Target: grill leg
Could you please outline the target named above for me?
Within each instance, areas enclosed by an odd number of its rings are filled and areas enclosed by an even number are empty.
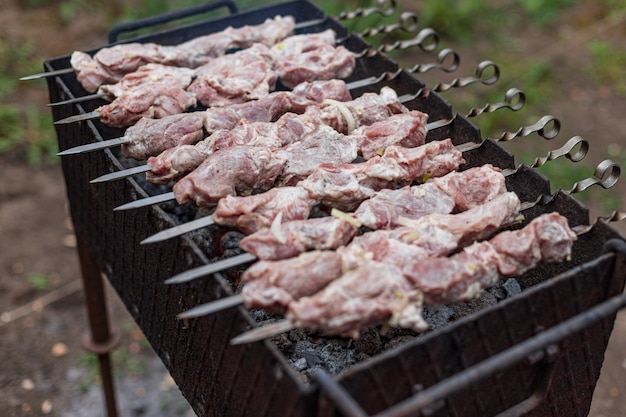
[[[99,360],[100,371],[105,398],[108,417],[118,417],[118,412],[110,357],[109,353],[119,341],[119,333],[110,331],[102,274],[90,251],[77,233],[77,248],[80,261],[89,329],[83,340],[83,345],[85,349],[97,355]]]

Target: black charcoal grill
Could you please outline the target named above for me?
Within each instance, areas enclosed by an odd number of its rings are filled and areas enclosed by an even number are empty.
[[[106,317],[95,317],[92,310],[102,307],[100,273],[106,275],[198,416],[490,416],[587,416],[617,309],[624,305],[623,292],[625,275],[626,241],[604,221],[590,221],[588,210],[563,190],[550,197],[549,180],[525,165],[507,179],[509,190],[516,191],[523,201],[533,201],[544,195],[542,202],[526,213],[526,222],[543,213],[556,210],[568,218],[571,226],[592,225],[576,242],[572,261],[541,266],[517,279],[522,293],[480,309],[477,303],[473,311],[419,337],[403,334],[384,352],[369,352],[352,366],[337,370],[323,366],[300,373],[279,339],[233,347],[228,341],[258,323],[244,308],[233,308],[202,319],[177,320],[176,315],[196,305],[233,294],[238,271],[230,270],[181,285],[166,285],[162,282],[176,274],[234,254],[222,245],[226,230],[216,226],[151,245],[139,244],[145,237],[195,217],[195,210],[170,203],[128,211],[113,211],[120,204],[168,191],[142,181],[141,176],[100,184],[90,184],[91,179],[132,165],[114,149],[63,158],[62,162],[83,271],[92,332],[89,347],[103,354],[111,343]],[[356,70],[348,82],[386,73],[390,75],[355,90],[354,96],[389,85],[399,93],[416,95],[406,106],[429,113],[430,121],[448,119],[452,122],[429,133],[428,140],[452,137],[456,145],[471,142],[483,145],[465,155],[468,167],[490,163],[505,169],[516,169],[514,157],[491,138],[483,141],[479,129],[409,72],[401,70],[396,63],[378,52],[359,58]],[[371,46],[307,1],[292,1],[241,13],[230,1],[211,5],[230,9],[230,16],[140,37],[132,41],[175,44],[228,27],[259,23],[278,14],[295,16],[305,34],[332,27],[350,50],[363,51]],[[123,132],[94,121],[56,126],[60,150],[120,136]],[[71,73],[47,79],[51,102],[75,98],[86,94]],[[54,120],[94,110],[102,102],[88,102],[54,108]],[[113,29],[110,42],[115,42],[119,33],[199,11],[195,9]],[[551,135],[547,125],[555,120],[543,119],[534,128],[523,130],[523,134]],[[45,62],[46,72],[69,67],[68,55]],[[326,343],[323,337],[314,343]]]

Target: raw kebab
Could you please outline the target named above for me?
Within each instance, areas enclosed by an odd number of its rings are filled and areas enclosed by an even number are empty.
[[[385,149],[387,144],[399,143],[399,133],[394,130],[404,131],[404,127],[396,128],[395,124],[402,121],[410,123],[421,122],[424,138],[427,116],[423,113],[409,110],[401,104],[394,90],[384,86],[379,94],[367,93],[354,100],[343,102],[333,99],[325,99],[318,105],[312,105],[302,109],[302,113],[287,112],[274,122],[241,120],[232,127],[217,130],[204,140],[194,145],[186,145],[169,148],[156,157],[150,157],[147,162],[150,170],[146,175],[147,180],[154,183],[166,183],[179,178],[195,169],[215,151],[238,145],[268,146],[274,148],[285,146],[312,132],[323,125],[328,125],[338,132],[363,136],[359,144],[360,153],[364,158],[368,159]],[[408,139],[401,143],[416,147],[417,142]],[[412,117],[397,116],[389,120],[390,116],[405,114]],[[375,123],[377,128],[366,128]],[[384,142],[384,136],[389,136],[388,141]],[[235,117],[230,120],[235,124]],[[220,110],[216,109],[219,116]]]
[[[342,46],[334,47],[335,31],[329,30],[313,36],[296,35],[284,41],[285,46],[294,43],[300,47],[279,47],[282,43],[271,48],[259,43],[237,52],[221,56],[194,70],[195,78],[186,89],[160,82],[140,85],[125,91],[111,103],[100,107],[87,116],[97,115],[103,123],[115,127],[125,127],[133,125],[142,117],[160,118],[168,114],[177,114],[195,106],[198,102],[207,107],[227,105],[262,98],[275,89],[278,77],[288,76],[282,83],[291,89],[302,82],[322,79],[345,78],[353,72],[356,63],[354,54]],[[55,123],[59,124],[76,119],[69,118]],[[160,103],[165,100],[169,101],[166,107]],[[309,50],[309,44],[316,46]],[[324,44],[332,41],[332,45]]]
[[[321,126],[301,140],[280,149],[243,145],[229,147],[212,154],[197,168],[174,184],[172,193],[180,205],[191,200],[200,208],[214,207],[222,198],[231,195],[249,195],[256,189],[266,190],[273,187],[293,186],[299,183],[313,197],[329,194],[324,188],[328,176],[346,175],[357,178],[373,192],[379,189],[391,187],[401,180],[408,183],[424,175],[441,176],[457,168],[463,159],[461,152],[453,146],[451,140],[438,141],[415,147],[406,147],[401,144],[412,146],[424,142],[425,128],[422,122],[422,114],[415,115],[411,112],[394,115],[392,119],[409,118],[409,123],[398,124],[407,128],[397,135],[398,145],[386,147],[382,156],[377,155],[363,163],[347,163],[356,159],[359,144],[367,141],[367,129],[376,130],[378,123],[389,123],[390,119],[357,129],[352,135],[343,135],[326,125]],[[339,206],[339,198],[333,201]],[[382,140],[389,140],[385,135]]]
[[[228,50],[248,47],[255,43],[261,43],[268,46],[274,45],[293,33],[295,21],[291,16],[277,16],[273,19],[267,19],[263,24],[252,26],[248,25],[240,28],[229,27],[222,31],[193,39],[175,46],[166,46],[153,43],[131,43],[117,45],[99,50],[93,57],[83,52],[75,51],[71,57],[71,64],[75,71],[78,80],[88,92],[95,92],[102,84],[114,84],[121,80],[125,75],[148,63],[157,63],[165,65],[194,68],[210,62],[213,58],[224,55]]]
[[[368,262],[333,281],[313,296],[301,298],[289,304],[285,321],[249,332],[232,340],[232,344],[252,341],[294,328],[356,338],[362,329],[377,325],[406,328],[419,332],[426,330],[428,326],[421,314],[423,303],[433,304],[454,303],[472,299],[481,291],[506,276],[518,276],[537,266],[540,262],[561,262],[570,259],[573,242],[578,238],[569,226],[566,218],[555,212],[538,216],[522,229],[502,232],[487,241],[475,242],[453,256],[427,258],[401,266],[385,262]]]

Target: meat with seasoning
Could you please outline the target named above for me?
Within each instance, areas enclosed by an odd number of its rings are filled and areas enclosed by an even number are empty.
[[[96,109],[100,114],[100,119],[104,124],[114,127],[126,127],[134,124],[142,118],[152,118],[159,119],[170,115],[183,113],[187,109],[195,107],[197,103],[195,97],[179,87],[161,83],[142,85],[127,91],[111,103]]]
[[[149,63],[157,63],[168,65],[191,68],[195,68],[208,62],[215,57],[224,55],[228,50],[236,48],[246,48],[255,43],[261,43],[268,46],[273,45],[290,35],[293,31],[295,24],[294,18],[290,16],[277,16],[273,19],[268,19],[260,25],[248,25],[238,28],[228,27],[222,31],[198,37],[175,46],[165,46],[152,43],[133,43],[121,44],[101,49],[92,57],[84,52],[76,51],[71,55],[71,65],[75,69],[78,80],[88,92],[94,93],[102,84],[114,84],[121,80],[124,75],[135,71],[140,67]]]
[[[308,106],[322,103],[326,98],[345,102],[351,99],[349,91],[344,81],[339,80],[304,82],[291,91],[276,91],[260,99],[224,107],[213,107],[206,110],[169,116],[161,119],[143,119],[127,129],[124,136],[127,142],[122,145],[122,154],[127,157],[142,160],[170,149],[169,154],[175,153],[174,147],[194,144],[202,139],[205,133],[211,134],[219,130],[230,130],[236,127],[241,120],[249,122],[272,122],[287,112],[303,113]],[[170,171],[165,166],[170,165],[169,159],[165,156],[158,160],[153,160],[154,171],[162,173]],[[189,125],[185,127],[181,120],[189,121]]]

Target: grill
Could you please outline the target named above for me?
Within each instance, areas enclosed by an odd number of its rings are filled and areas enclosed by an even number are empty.
[[[571,261],[540,266],[517,278],[522,293],[485,306],[479,299],[468,314],[418,337],[403,333],[383,352],[361,347],[368,355],[350,366],[334,368],[329,365],[302,374],[294,365],[299,359],[287,356],[284,346],[271,340],[233,347],[228,341],[257,323],[256,316],[239,306],[202,319],[176,320],[178,314],[197,305],[234,294],[236,269],[180,285],[164,285],[164,281],[172,276],[232,255],[219,244],[226,230],[216,226],[151,245],[139,244],[146,237],[195,217],[196,211],[170,203],[125,211],[113,211],[123,203],[163,193],[168,190],[143,181],[140,175],[120,181],[90,184],[95,177],[127,168],[133,164],[114,148],[62,158],[71,214],[78,241],[89,304],[97,304],[98,273],[106,275],[198,416],[366,416],[479,416],[586,416],[617,310],[623,306],[626,248],[623,238],[604,221],[589,221],[589,210],[566,192],[560,191],[525,212],[525,223],[545,212],[557,211],[567,217],[571,226],[590,225],[589,231],[578,236]],[[516,169],[514,157],[493,139],[482,139],[479,129],[464,116],[458,115],[437,92],[429,89],[411,72],[401,70],[395,62],[380,53],[370,53],[358,59],[356,68],[348,83],[379,76],[379,80],[351,90],[354,97],[389,85],[401,95],[415,95],[405,106],[428,113],[430,120],[451,120],[428,134],[428,141],[452,137],[455,144],[483,143],[467,154],[464,169],[489,163],[504,169]],[[294,16],[305,34],[333,28],[349,50],[360,52],[371,46],[308,1],[293,1],[242,13],[230,2],[215,3],[210,7],[228,7],[229,16],[132,39],[136,41],[174,45],[230,26],[257,24],[278,14]],[[121,136],[123,131],[94,121],[56,125],[60,150]],[[550,195],[549,180],[530,167],[523,166],[507,178],[507,188],[517,193],[524,202]],[[51,103],[86,95],[72,73],[47,78]],[[194,9],[114,28],[109,42],[114,43],[121,33],[201,11]],[[93,110],[103,103],[94,101],[53,108],[54,121]],[[510,136],[538,133],[546,137],[553,134],[548,125],[559,122],[545,117],[539,123]],[[68,55],[45,62],[46,72],[70,67]],[[95,341],[107,318],[91,318],[92,331]],[[315,345],[332,346],[328,338],[311,339]],[[602,180],[590,179],[578,185],[584,187]]]

